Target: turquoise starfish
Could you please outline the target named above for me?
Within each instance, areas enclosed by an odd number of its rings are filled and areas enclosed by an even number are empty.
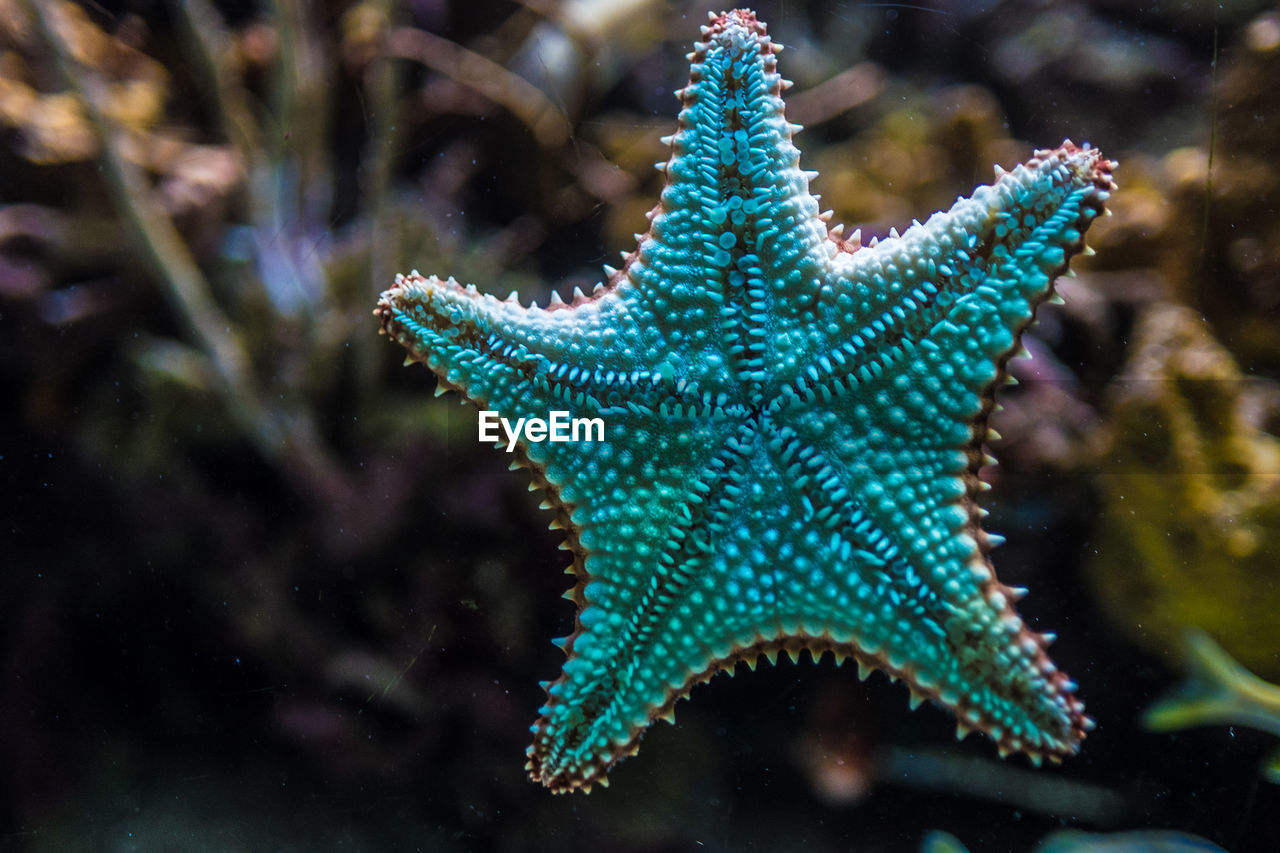
[[[568,658],[534,727],[528,765],[531,775],[559,793],[603,781],[612,764],[635,751],[641,734],[699,682],[764,654],[854,657],[862,673],[877,668],[909,684],[913,707],[927,697],[954,711],[960,730],[982,729],[1006,752],[1023,751],[1034,760],[1073,753],[1091,725],[1070,681],[1046,656],[1047,636],[1029,632],[1012,607],[1021,592],[998,583],[987,554],[997,537],[983,533],[976,497],[988,414],[1007,359],[1109,195],[1113,162],[1069,142],[1037,156],[925,223],[864,248],[826,228],[784,118],[775,46],[751,11],[714,16],[695,49],[661,199],[635,252],[592,293],[529,308],[414,272],[383,294],[376,311],[385,331],[452,388],[514,423],[560,411],[604,422],[603,441],[520,441],[517,456],[546,494],[574,557],[577,628],[562,644]]]

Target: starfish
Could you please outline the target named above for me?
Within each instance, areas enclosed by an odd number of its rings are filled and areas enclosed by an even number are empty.
[[[536,441],[526,432],[514,448],[517,464],[529,469],[573,555],[575,630],[560,642],[568,657],[534,725],[527,767],[532,778],[559,792],[589,788],[636,748],[642,733],[701,681],[762,656],[854,658],[863,677],[875,668],[909,685],[912,708],[927,698],[955,712],[959,734],[981,729],[1006,753],[1020,750],[1036,762],[1072,754],[1093,724],[1045,649],[1052,637],[1030,631],[1012,607],[1024,592],[999,583],[988,554],[1000,537],[983,532],[977,498],[993,395],[1025,329],[1114,188],[1111,162],[1086,145],[1045,150],[944,212],[864,248],[821,215],[784,115],[776,45],[751,11],[713,15],[694,51],[661,194],[635,251],[591,293],[525,307],[434,276],[400,275],[376,306],[383,330],[438,375],[439,384],[518,424],[559,411],[604,422],[603,441]]]

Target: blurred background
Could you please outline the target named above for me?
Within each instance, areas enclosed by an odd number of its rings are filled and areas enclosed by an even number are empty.
[[[790,118],[824,206],[866,239],[924,217],[1065,136],[1121,161],[1112,212],[1089,233],[1097,253],[1059,286],[1067,304],[1042,308],[997,417],[987,527],[1009,539],[993,556],[1002,581],[1032,589],[1019,610],[1036,629],[1058,632],[1054,660],[1074,677],[1099,728],[1065,765],[1035,770],[976,736],[957,743],[952,718],[931,706],[909,713],[905,688],[826,663],[782,663],[704,685],[590,796],[553,797],[524,777],[528,728],[563,657],[549,642],[574,624],[558,537],[506,457],[474,442],[475,410],[431,395],[435,379],[377,333],[371,309],[396,272],[419,268],[544,303],[551,289],[589,288],[634,240],[661,189],[657,172],[706,5],[652,0],[368,0],[0,0],[0,848],[16,850],[922,850],[1027,851],[1061,828],[1132,833],[1115,845],[1192,843],[1192,833],[1231,851],[1275,850],[1280,833],[1280,703],[1261,681],[1280,681],[1280,10],[1266,2],[762,2],[755,8],[780,43]]]

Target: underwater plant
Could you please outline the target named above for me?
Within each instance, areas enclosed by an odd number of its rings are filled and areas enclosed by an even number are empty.
[[[1256,676],[1238,663],[1205,631],[1193,630],[1185,633],[1187,673],[1182,684],[1148,708],[1143,716],[1143,726],[1152,731],[1167,732],[1202,726],[1241,726],[1255,729],[1280,738],[1280,687]],[[1262,778],[1280,786],[1280,746],[1264,759],[1261,769]]]

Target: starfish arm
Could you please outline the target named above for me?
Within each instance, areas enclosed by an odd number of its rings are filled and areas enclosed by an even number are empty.
[[[672,157],[660,167],[668,179],[659,204],[651,214],[652,225],[624,270],[655,318],[677,317],[680,328],[670,339],[693,358],[687,378],[732,386],[735,401],[759,401],[758,389],[769,367],[765,339],[770,332],[774,302],[782,291],[816,280],[831,252],[816,200],[808,191],[810,173],[802,172],[792,134],[800,128],[786,122],[781,94],[787,84],[776,71],[776,46],[752,13],[741,10],[713,18],[694,47],[689,83],[678,93],[682,102],[678,132],[668,139]]]
[[[602,779],[610,765],[633,751],[639,736],[688,676],[688,667],[703,656],[704,640],[698,620],[680,619],[717,596],[713,587],[708,587],[707,569],[724,521],[720,504],[743,487],[742,455],[749,446],[750,424],[723,419],[677,420],[677,424],[632,422],[626,430],[641,441],[598,448],[596,457],[605,463],[577,482],[590,481],[588,491],[577,487],[568,496],[577,500],[572,519],[578,538],[577,584],[572,595],[580,608],[574,633],[560,642],[568,656],[561,677],[547,687],[548,698],[533,729],[535,735],[529,751],[530,774],[558,792],[588,786]]]
[[[996,741],[1002,752],[1023,751],[1035,761],[1074,753],[1092,723],[1073,694],[1076,685],[1047,658],[1047,638],[1028,630],[1012,607],[1019,593],[997,582],[988,557],[991,542],[978,525],[979,512],[969,483],[977,483],[963,451],[891,438],[880,425],[865,430],[856,418],[795,418],[779,416],[778,438],[799,474],[788,481],[800,485],[799,499],[822,535],[808,544],[813,570],[806,582],[796,584],[793,608],[823,628],[823,640],[906,682],[915,697],[927,697],[956,713],[961,731],[979,729]],[[820,593],[827,586],[839,594]]]
[[[963,389],[965,400],[943,400],[953,418],[966,424],[977,411],[976,394],[985,394],[1014,348],[1013,339],[1030,323],[1036,306],[1051,293],[1052,279],[1066,270],[1069,258],[1084,248],[1083,235],[1115,187],[1110,174],[1115,165],[1094,148],[1079,148],[1067,140],[1058,149],[1037,151],[1035,157],[952,207],[877,244],[836,253],[816,291],[796,291],[792,311],[802,311],[808,320],[805,340],[787,339],[770,354],[787,369],[776,371],[778,404],[807,403],[824,394],[840,395],[873,384],[893,367],[934,378],[933,384]],[[932,430],[937,418],[919,418]]]
[[[658,342],[654,340],[655,329],[622,302],[616,290],[580,301],[575,308],[523,306],[513,298],[500,300],[454,281],[414,274],[397,276],[394,287],[383,293],[375,311],[384,332],[404,346],[412,360],[422,361],[439,376],[445,388],[461,390],[472,400],[490,406],[504,416],[545,414],[551,404],[573,404],[593,414],[630,389],[652,390],[674,378],[674,366],[667,362],[655,366],[643,358]]]

